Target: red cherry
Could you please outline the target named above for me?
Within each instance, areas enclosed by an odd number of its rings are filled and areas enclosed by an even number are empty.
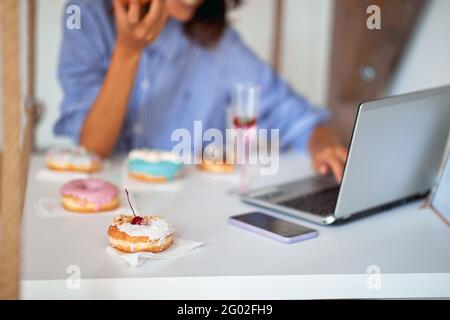
[[[135,216],[132,220],[131,224],[134,225],[145,225],[146,223],[144,218],[139,216]]]
[[[128,190],[125,187],[125,190],[127,197],[128,202],[133,213],[134,217],[131,222],[132,225],[145,225],[146,223],[144,218],[136,215],[131,203],[129,196]]]
[[[245,129],[249,129],[256,125],[256,118],[250,118],[246,119],[237,117],[235,117],[233,121],[236,128]]]

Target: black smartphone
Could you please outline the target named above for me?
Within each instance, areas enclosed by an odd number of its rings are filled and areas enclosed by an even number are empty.
[[[228,222],[231,224],[281,242],[286,243],[294,243],[310,239],[318,236],[318,231],[296,223],[294,223],[281,219],[259,212],[253,212],[230,217]]]

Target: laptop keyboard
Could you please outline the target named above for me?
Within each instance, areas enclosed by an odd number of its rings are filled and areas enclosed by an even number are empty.
[[[304,195],[277,203],[278,205],[302,211],[325,217],[330,215],[334,212],[339,192],[339,187],[335,187],[337,188],[328,189],[320,192]]]

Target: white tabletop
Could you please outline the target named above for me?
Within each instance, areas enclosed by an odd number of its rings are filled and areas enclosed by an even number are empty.
[[[107,228],[112,219],[111,215],[55,217],[45,217],[37,213],[36,205],[41,198],[57,198],[61,183],[38,181],[35,176],[44,166],[44,157],[36,155],[32,158],[24,214],[22,281],[22,298],[273,298],[278,298],[417,297],[450,297],[450,229],[430,209],[420,209],[422,202],[417,202],[383,213],[338,226],[321,226],[283,216],[318,230],[320,235],[314,239],[294,244],[283,244],[227,224],[227,218],[233,215],[258,210],[268,212],[240,202],[237,196],[229,191],[238,188],[233,179],[218,179],[191,167],[187,171],[179,190],[141,192],[136,200],[142,213],[157,214],[166,218],[175,226],[177,235],[185,239],[204,242],[203,246],[184,256],[169,260],[152,260],[137,268],[130,267],[107,253]],[[282,156],[279,175],[259,177],[252,184],[256,187],[301,178],[312,174],[308,158],[297,154],[290,154]],[[122,158],[112,160],[98,176],[121,186]],[[68,267],[72,265],[79,266],[81,273],[81,287],[76,291],[67,288]],[[367,284],[375,278],[370,271],[380,270],[379,287]]]

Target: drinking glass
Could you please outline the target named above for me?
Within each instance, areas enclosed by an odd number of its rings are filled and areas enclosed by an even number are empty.
[[[233,88],[231,104],[229,111],[229,127],[234,131],[233,140],[227,147],[227,151],[232,153],[232,158],[236,166],[239,176],[239,193],[247,192],[250,182],[252,166],[256,164],[254,160],[257,155],[257,123],[260,104],[260,87],[251,83],[238,83]]]

